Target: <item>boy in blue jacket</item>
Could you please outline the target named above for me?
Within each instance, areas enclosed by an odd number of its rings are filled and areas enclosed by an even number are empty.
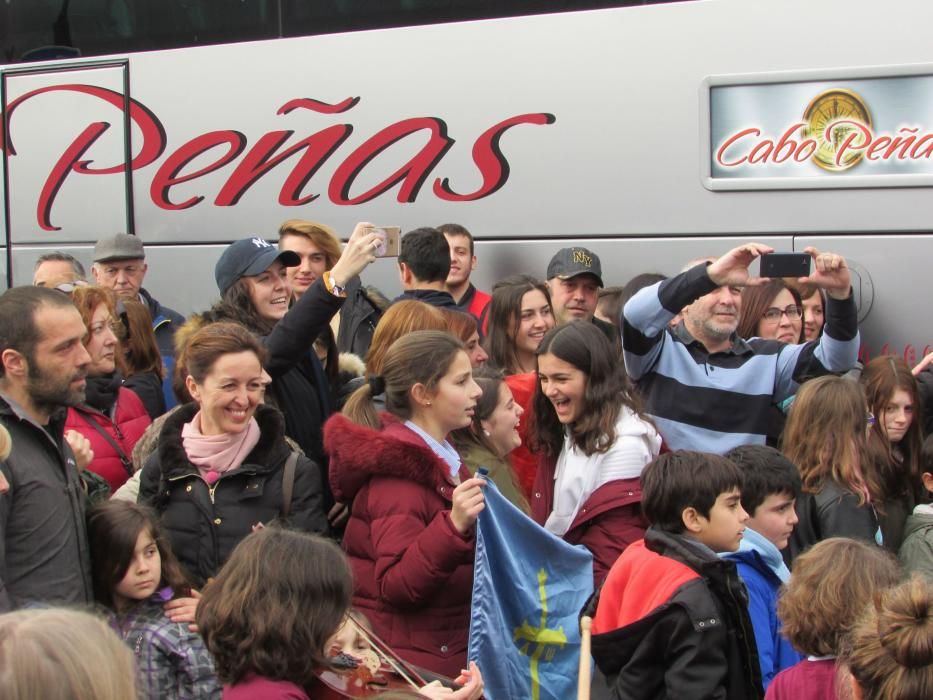
[[[614,700],[703,700],[708,699],[755,700],[763,697],[754,633],[748,614],[746,593],[733,562],[717,557],[716,552],[737,550],[748,518],[740,502],[741,471],[733,462],[719,455],[681,450],[658,457],[642,471],[642,509],[651,524],[644,538],[630,545],[616,561],[600,591],[592,597],[584,612],[593,616],[592,654]]]
[[[736,552],[722,555],[736,563],[739,574],[748,591],[748,609],[755,635],[763,685],[765,690],[778,672],[797,663],[801,657],[781,634],[777,610],[779,588],[788,581],[790,574],[781,554],[798,520],[795,510],[795,501],[801,490],[801,481],[797,467],[775,448],[757,445],[747,445],[732,449],[726,456],[739,466],[742,473],[741,498],[742,506],[750,516],[740,547]]]

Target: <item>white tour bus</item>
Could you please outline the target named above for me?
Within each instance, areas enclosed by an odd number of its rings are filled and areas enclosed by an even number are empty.
[[[147,244],[147,286],[162,303],[185,312],[206,308],[217,296],[212,267],[226,242],[255,234],[274,239],[281,220],[303,218],[326,222],[347,236],[356,220],[412,228],[455,221],[478,237],[476,284],[485,289],[504,274],[522,270],[542,277],[553,251],[570,244],[585,244],[601,256],[606,284],[620,285],[639,272],[675,273],[689,258],[720,253],[737,243],[755,239],[787,252],[811,246],[844,254],[854,265],[865,358],[892,351],[912,362],[933,348],[927,299],[932,298],[930,189],[933,182],[933,4],[920,0],[706,0],[653,3],[432,0],[307,3],[248,0],[241,2],[72,2],[60,11],[30,0],[0,3],[0,107],[2,111],[2,285],[29,284],[36,256],[52,250],[67,250],[89,265],[94,240],[117,230],[135,233]],[[378,260],[366,277],[391,296],[400,289],[393,260]]]

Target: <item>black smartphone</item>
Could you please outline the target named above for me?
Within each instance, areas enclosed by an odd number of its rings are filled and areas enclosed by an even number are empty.
[[[772,253],[760,255],[760,276],[774,278],[794,278],[810,276],[811,256],[806,253]]]

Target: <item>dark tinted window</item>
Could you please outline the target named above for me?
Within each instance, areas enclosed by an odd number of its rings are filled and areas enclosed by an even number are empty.
[[[327,33],[387,27],[654,3],[638,0],[608,2],[601,0],[351,0],[0,0],[0,64],[77,56],[87,56]]]

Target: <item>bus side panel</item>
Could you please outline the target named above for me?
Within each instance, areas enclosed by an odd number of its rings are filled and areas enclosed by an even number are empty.
[[[924,264],[931,244],[927,187],[737,192],[712,192],[702,186],[703,84],[711,75],[850,70],[933,63],[927,29],[933,22],[933,3],[894,0],[884,6],[885,16],[902,18],[896,32],[841,44],[826,37],[834,28],[875,17],[880,7],[870,1],[720,0],[293,39],[131,55],[133,188],[136,230],[151,251],[149,288],[183,310],[202,308],[213,298],[212,263],[222,243],[251,234],[274,238],[279,222],[294,217],[325,221],[346,237],[358,220],[409,228],[451,221],[466,225],[480,240],[478,286],[486,288],[500,275],[520,270],[543,274],[552,251],[573,241],[588,241],[624,271],[673,270],[694,255],[683,242],[696,237],[696,254],[754,237],[790,241],[821,237],[832,250],[855,246],[883,298],[932,297],[933,286]],[[18,245],[89,246],[101,234],[123,229],[114,198],[124,185],[125,172],[99,172],[114,162],[109,130],[73,161],[93,164],[66,170],[48,208],[55,230],[42,230],[41,219],[14,231]],[[97,122],[121,120],[124,111],[100,96],[91,110],[61,101],[72,92],[62,90],[35,98],[34,104],[59,122],[47,125],[49,148],[41,148],[42,132],[22,137],[35,145],[10,157],[31,179],[32,194],[10,205],[23,212],[39,212],[37,190],[80,135]],[[877,327],[874,308],[866,318],[866,339],[875,349],[888,342],[888,324],[902,328],[898,342],[924,346],[930,332],[901,313]],[[397,283],[392,263],[384,260],[371,278],[391,290]],[[901,258],[887,257],[887,236],[902,233]],[[11,127],[15,143],[31,123],[15,115]],[[85,80],[74,72],[61,78],[65,85]],[[906,109],[905,124],[916,121]]]

